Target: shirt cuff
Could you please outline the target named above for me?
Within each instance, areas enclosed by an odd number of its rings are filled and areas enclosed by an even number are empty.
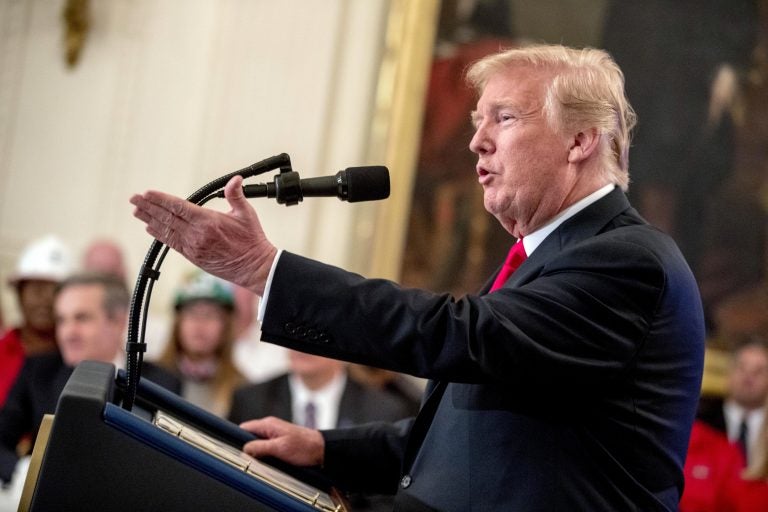
[[[259,323],[262,323],[264,318],[270,290],[273,277],[278,261],[283,251],[282,249],[278,249],[277,253],[272,263],[265,286],[263,296],[260,301],[257,319]]]

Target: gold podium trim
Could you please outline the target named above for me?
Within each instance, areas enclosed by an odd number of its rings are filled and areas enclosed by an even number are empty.
[[[54,419],[54,415],[50,414],[45,414],[38,432],[29,465],[22,491],[21,497],[18,508],[18,512],[28,512],[30,509],[40,470],[47,446]]]
[[[265,464],[237,448],[227,444],[207,435],[163,411],[156,412],[153,422],[156,426],[167,432],[247,474],[308,504],[323,512],[346,512],[346,506],[341,497],[334,492],[326,493],[296,479],[285,473]]]

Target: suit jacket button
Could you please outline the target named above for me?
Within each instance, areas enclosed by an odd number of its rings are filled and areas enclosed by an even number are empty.
[[[284,326],[284,330],[289,334],[295,334],[296,330],[296,326],[295,324],[291,322],[287,322]]]
[[[319,334],[318,338],[320,342],[325,343],[329,343],[330,341],[330,337],[327,333],[323,332]]]
[[[412,483],[412,479],[410,475],[406,474],[402,478],[400,482],[400,486],[404,489],[408,488],[411,484]]]

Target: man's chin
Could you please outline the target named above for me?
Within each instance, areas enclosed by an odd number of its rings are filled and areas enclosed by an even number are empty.
[[[67,354],[62,351],[62,358],[64,362],[67,366],[74,367],[88,358],[84,354]]]

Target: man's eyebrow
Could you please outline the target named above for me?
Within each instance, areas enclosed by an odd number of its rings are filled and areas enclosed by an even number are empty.
[[[500,110],[510,109],[514,111],[516,115],[521,115],[522,113],[519,107],[516,102],[510,101],[499,101],[490,105],[487,109],[492,115],[497,114]],[[483,114],[481,114],[476,110],[470,111],[470,119],[472,123],[476,126],[483,117]]]

